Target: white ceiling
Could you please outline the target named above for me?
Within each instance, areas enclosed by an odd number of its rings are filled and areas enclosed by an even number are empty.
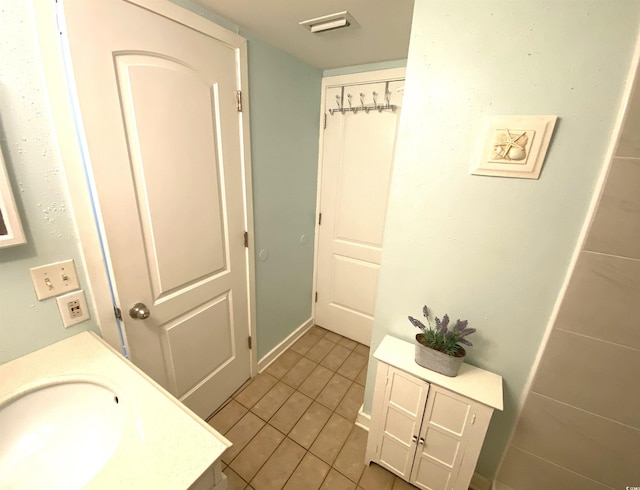
[[[326,69],[407,58],[413,4],[413,0],[209,0],[195,0],[196,3],[265,41],[318,68]],[[342,29],[313,34],[298,22],[330,14],[348,10],[358,24]]]

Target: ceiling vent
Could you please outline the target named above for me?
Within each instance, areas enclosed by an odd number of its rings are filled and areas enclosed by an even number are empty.
[[[351,26],[356,26],[357,24],[351,15],[348,11],[343,11],[336,13],[327,15],[320,17],[299,22],[300,25],[308,29],[313,33],[317,33],[332,30],[339,29]]]

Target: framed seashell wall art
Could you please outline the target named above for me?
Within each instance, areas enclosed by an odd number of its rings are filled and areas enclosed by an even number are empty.
[[[555,125],[558,116],[490,116],[482,150],[481,157],[472,169],[471,174],[482,175],[533,179],[538,179],[541,171]]]

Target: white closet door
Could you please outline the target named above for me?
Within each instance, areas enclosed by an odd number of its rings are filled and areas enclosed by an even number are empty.
[[[360,93],[364,94],[364,104],[372,104],[375,91],[377,104],[385,103],[386,82],[327,88],[325,98],[327,123],[324,132],[320,205],[321,221],[318,240],[316,324],[367,345],[370,341],[385,220],[395,144],[400,109],[354,113],[350,112],[329,114],[329,109],[336,109],[336,95],[341,97],[343,106],[347,107],[350,93],[352,106],[360,105]],[[402,93],[397,90],[404,85],[403,79],[388,83],[390,103],[400,106]]]

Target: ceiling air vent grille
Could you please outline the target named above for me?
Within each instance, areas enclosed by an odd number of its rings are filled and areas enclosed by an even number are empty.
[[[344,11],[336,13],[327,15],[303,21],[302,20],[299,24],[314,33],[316,33],[358,25],[348,11]]]

